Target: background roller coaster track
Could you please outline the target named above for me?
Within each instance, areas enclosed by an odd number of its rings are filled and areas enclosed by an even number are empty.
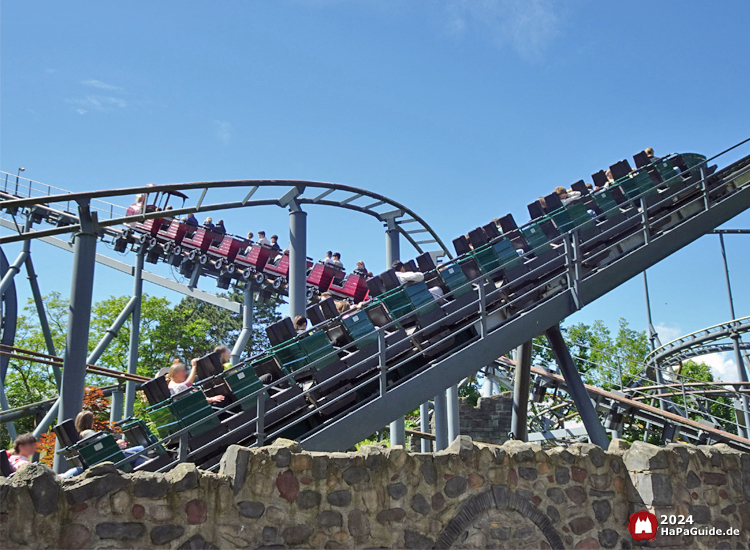
[[[687,350],[693,350],[731,337],[735,334],[742,334],[750,331],[750,315],[695,331],[667,343],[653,350],[645,359],[646,363],[654,361],[658,364],[671,364],[675,362],[674,358],[681,355]],[[705,353],[713,353],[711,350]]]
[[[63,367],[63,359],[59,357],[10,346],[0,345],[0,355],[16,359],[54,366]],[[89,374],[113,378],[120,380],[142,383],[150,380],[150,378],[145,376],[124,372],[95,365],[87,364],[86,371]]]

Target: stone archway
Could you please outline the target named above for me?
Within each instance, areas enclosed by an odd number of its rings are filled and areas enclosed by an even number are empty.
[[[564,550],[564,545],[548,516],[539,510],[529,501],[509,491],[506,486],[493,485],[490,490],[477,495],[464,503],[456,515],[448,524],[440,535],[435,545],[436,549],[450,549],[472,525],[475,520],[487,512],[494,510],[516,512],[536,526],[553,550]]]

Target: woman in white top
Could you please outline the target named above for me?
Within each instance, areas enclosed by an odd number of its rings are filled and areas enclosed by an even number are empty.
[[[175,359],[166,376],[171,396],[188,389],[193,385],[197,372],[197,359],[191,359],[191,370],[188,374],[185,364]],[[224,395],[211,396],[206,398],[209,403],[217,403],[223,401]]]

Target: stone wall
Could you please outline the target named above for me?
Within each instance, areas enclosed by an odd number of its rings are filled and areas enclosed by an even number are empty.
[[[466,398],[459,398],[459,421],[460,433],[469,437],[474,441],[499,445],[507,441],[511,427],[512,405],[512,393],[505,392],[489,397],[480,397],[475,408],[471,406]],[[410,450],[416,451],[420,449],[420,440],[415,437],[410,437]],[[435,433],[434,420],[431,416],[430,424],[431,432]],[[431,448],[434,449],[434,443],[431,443]]]
[[[634,546],[626,527],[630,513],[646,508],[660,514],[693,514],[696,526],[737,527],[742,534],[735,537],[658,537],[650,545],[680,548],[747,548],[750,529],[750,456],[721,445],[696,447],[674,443],[663,449],[640,442],[630,447],[616,439],[607,452],[587,443],[542,451],[541,446],[511,441],[500,447],[476,444],[462,436],[446,451],[433,454],[411,454],[400,448],[364,447],[357,453],[308,453],[289,440],[256,450],[232,446],[223,458],[220,474],[207,473],[185,463],[166,474],[121,474],[109,464],[95,466],[77,478],[61,481],[42,465],[31,465],[10,479],[0,478],[0,547],[4,549],[27,548],[168,548],[189,549],[236,548],[522,548],[628,549]]]
[[[469,436],[475,441],[499,445],[505,443],[508,439],[508,434],[511,429],[512,403],[512,395],[509,391],[501,394],[479,398],[476,407],[472,407],[465,398],[459,399],[460,434]]]

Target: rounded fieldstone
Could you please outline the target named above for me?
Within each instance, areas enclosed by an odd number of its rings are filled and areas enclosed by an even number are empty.
[[[319,506],[322,500],[321,496],[318,492],[310,490],[305,490],[300,492],[297,496],[296,501],[298,506],[302,509],[308,509],[313,508]]]
[[[575,518],[569,522],[570,529],[577,535],[581,535],[585,533],[594,528],[595,524],[593,519],[584,516]]]
[[[406,549],[425,550],[431,550],[434,546],[434,541],[416,532],[408,529],[404,531],[404,546]]]
[[[556,504],[560,504],[564,501],[565,497],[564,493],[561,489],[556,487],[551,488],[547,489],[546,493],[548,497]]]
[[[600,532],[598,536],[598,540],[601,546],[605,548],[613,548],[616,544],[619,538],[618,532],[613,529],[608,528]]]
[[[685,485],[687,489],[692,489],[696,488],[700,486],[702,482],[699,476],[694,473],[693,471],[689,471],[686,478],[686,483]]]
[[[431,499],[431,505],[433,510],[437,511],[443,508],[445,504],[445,498],[442,493],[438,492],[433,495]]]
[[[135,497],[155,499],[163,498],[167,493],[169,486],[167,479],[163,476],[144,472],[138,472],[130,477],[133,483],[133,493]]]
[[[585,469],[573,466],[575,467],[571,467],[571,472],[573,480],[580,483],[584,481],[589,473]]]
[[[319,527],[326,528],[337,527],[341,527],[343,523],[343,519],[341,514],[339,512],[330,510],[324,510],[319,513],[317,517],[317,523]]]
[[[568,488],[565,492],[570,500],[576,504],[580,505],[585,501],[587,497],[585,491],[582,487],[578,486],[573,486]]]
[[[615,474],[619,473],[620,469],[620,464],[618,460],[612,459],[610,462],[610,468]]]
[[[468,475],[468,480],[470,487],[475,488],[481,487],[485,482],[485,478],[477,473],[472,473]]]
[[[37,463],[30,463],[15,474],[15,483],[19,485],[25,485],[28,489],[36,513],[43,515],[48,515],[54,513],[58,507],[60,488],[60,483],[55,473],[45,465]]]
[[[78,523],[74,523],[67,526],[64,530],[61,537],[61,547],[65,549],[79,549],[85,547],[91,536],[90,530],[84,525]]]
[[[601,523],[605,522],[609,517],[612,510],[610,502],[606,500],[597,500],[593,501],[592,505],[597,521]]]
[[[526,525],[528,526],[517,527],[514,533],[514,538],[519,539],[525,539],[531,537],[535,531],[535,527],[530,526]]]
[[[436,484],[437,480],[437,470],[435,466],[432,462],[427,461],[422,464],[420,471],[425,480],[425,482],[431,485]]]
[[[217,547],[207,541],[200,535],[195,535],[189,539],[181,545],[179,546],[177,550],[219,550]]]
[[[142,536],[146,530],[144,524],[133,522],[107,522],[97,524],[95,531],[98,537],[102,539],[129,540],[135,540]]]
[[[694,521],[699,524],[708,524],[711,520],[711,511],[708,506],[700,505],[690,505],[689,508],[689,514],[693,516]]]
[[[736,512],[737,508],[735,504],[726,507],[720,510],[721,514],[726,516],[734,514]]]
[[[520,477],[529,481],[533,481],[537,479],[538,475],[538,472],[536,468],[519,466],[518,470],[518,474]]]
[[[136,504],[132,506],[131,512],[132,516],[136,519],[142,519],[145,513],[145,509],[142,505],[138,504]]]
[[[355,509],[350,511],[347,518],[348,531],[357,542],[361,542],[367,539],[370,535],[370,526],[368,516],[361,510]]]
[[[314,529],[306,525],[297,525],[295,526],[286,528],[282,532],[282,537],[285,543],[289,545],[300,545],[306,542],[313,533]]]
[[[249,518],[254,519],[260,518],[263,514],[265,510],[265,506],[262,502],[246,501],[242,501],[237,504],[241,516]]]
[[[378,522],[383,524],[390,523],[401,522],[405,518],[406,514],[405,510],[401,508],[393,508],[389,509],[383,510],[377,514],[376,518]]]
[[[594,447],[589,450],[588,456],[594,466],[598,468],[603,466],[605,463],[605,454],[603,450],[597,447]]]
[[[278,448],[275,453],[273,457],[274,462],[278,468],[284,468],[289,466],[291,461],[291,451],[286,448]]]
[[[264,526],[262,533],[262,538],[264,542],[274,542],[277,536],[277,528],[270,526]]]
[[[193,499],[186,504],[185,509],[188,524],[193,525],[203,524],[207,518],[207,506],[204,500],[197,499]]]
[[[367,469],[373,472],[376,472],[380,470],[385,466],[386,462],[386,457],[379,452],[375,453],[370,453],[366,456],[365,461],[365,465]]]
[[[445,494],[449,497],[454,498],[459,496],[465,492],[468,487],[468,483],[467,479],[461,476],[454,476],[446,482],[444,489]]]
[[[523,499],[528,500],[532,500],[532,499],[534,495],[532,491],[531,490],[519,488],[515,492],[517,496]]]
[[[342,477],[347,484],[352,485],[365,481],[369,481],[370,477],[369,473],[365,467],[359,466],[352,466],[343,471]]]
[[[503,541],[509,540],[511,536],[511,529],[508,527],[500,527],[496,528],[492,528],[490,531],[490,535],[492,539]]]
[[[170,525],[164,525],[156,526],[151,529],[150,536],[151,542],[156,545],[163,545],[184,535],[184,527],[180,525],[168,524]]]
[[[557,523],[560,519],[560,514],[558,510],[553,506],[549,505],[551,506],[548,506],[546,511],[549,518],[552,523]]]
[[[114,466],[110,463],[106,463],[97,465],[91,468],[83,475],[74,477],[71,481],[65,484],[65,493],[67,501],[71,505],[75,505],[97,497],[103,496],[122,488],[128,484],[128,480],[118,471],[107,473],[103,473],[110,470],[104,466]]]
[[[299,491],[299,483],[297,479],[291,471],[292,470],[286,470],[277,476],[276,485],[280,495],[283,499],[290,503],[294,502]]]
[[[178,465],[167,474],[167,478],[171,481],[173,492],[181,492],[192,489],[197,488],[199,475],[198,469],[196,465],[191,463],[183,463]]]
[[[352,493],[348,490],[339,490],[331,493],[327,496],[327,500],[330,505],[339,507],[343,507],[347,506],[351,503],[352,499]]]
[[[555,472],[555,480],[558,484],[563,485],[568,483],[570,479],[570,472],[568,467],[556,467]]]
[[[406,487],[403,483],[399,482],[400,483],[392,483],[387,486],[387,490],[389,495],[392,499],[397,500],[401,498],[406,495],[407,491]]]
[[[432,510],[430,505],[425,498],[420,492],[414,495],[411,501],[411,505],[412,509],[421,514],[427,516]]]
[[[727,483],[727,476],[722,473],[717,473],[706,472],[704,475],[704,482],[709,485],[717,485],[715,486],[723,485]]]

